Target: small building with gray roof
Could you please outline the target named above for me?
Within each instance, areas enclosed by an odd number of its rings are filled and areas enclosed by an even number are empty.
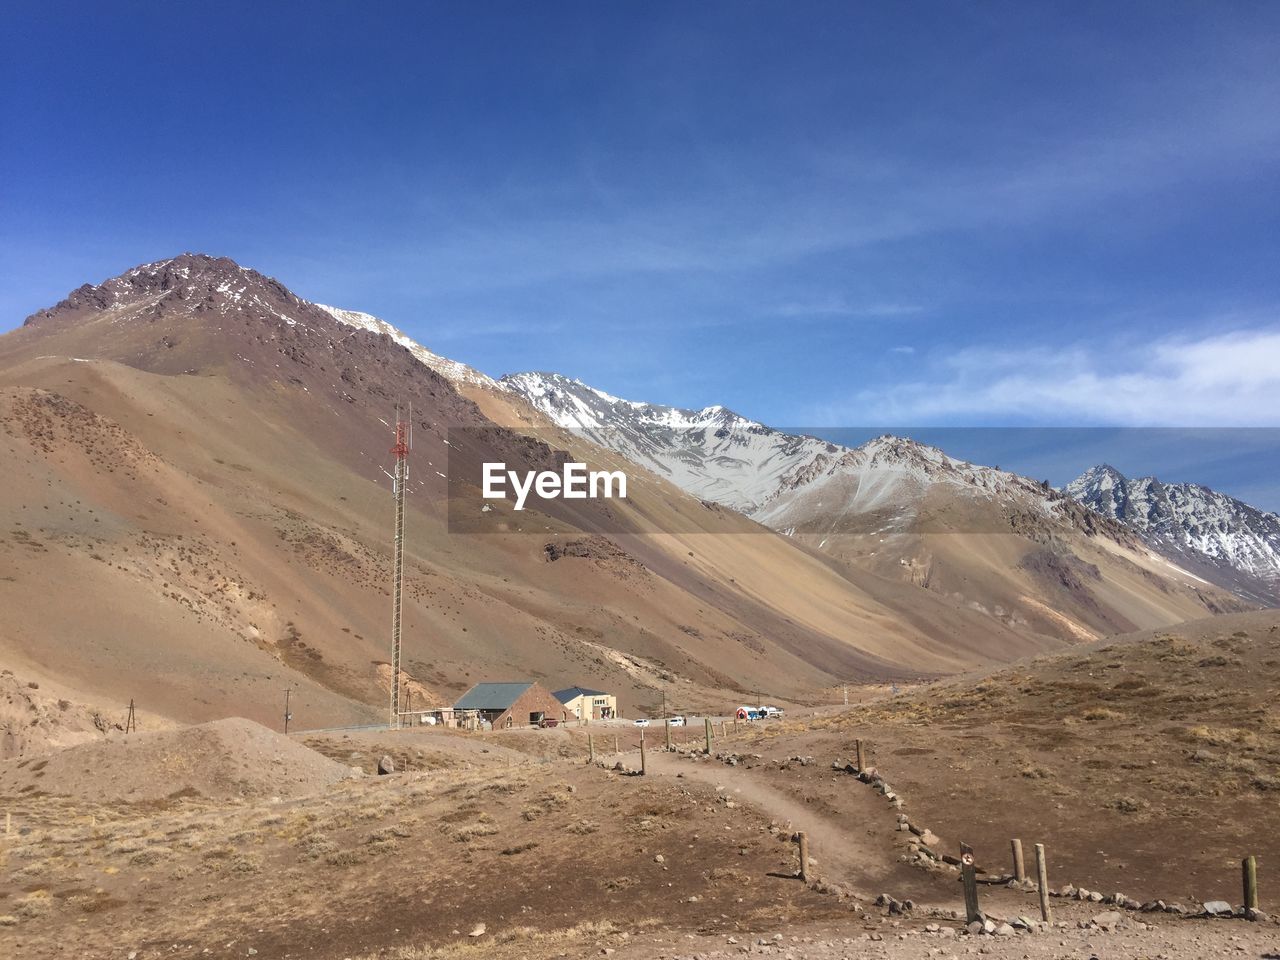
[[[522,726],[538,726],[549,720],[561,722],[569,715],[559,700],[536,681],[516,681],[512,682],[485,682],[476,684],[454,704],[454,713],[469,712],[496,729]]]

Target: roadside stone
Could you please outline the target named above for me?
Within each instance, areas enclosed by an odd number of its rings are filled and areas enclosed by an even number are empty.
[[[1205,902],[1202,909],[1207,916],[1232,916],[1233,910],[1229,902],[1219,900]]]
[[[1092,922],[1097,926],[1107,930],[1114,929],[1120,922],[1123,916],[1117,911],[1108,911],[1094,916]]]
[[[377,767],[377,771],[379,775],[386,775],[395,772],[395,765],[393,759],[388,755],[384,755],[379,761]]]

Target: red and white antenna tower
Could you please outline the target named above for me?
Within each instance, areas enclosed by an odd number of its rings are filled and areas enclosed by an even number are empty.
[[[405,495],[408,477],[408,458],[412,445],[412,408],[410,403],[408,419],[401,419],[400,408],[396,409],[395,444],[391,449],[396,459],[392,477],[395,506],[392,597],[393,606],[391,642],[391,685],[389,719],[389,729],[399,729],[401,725],[401,651],[404,537],[405,527]]]

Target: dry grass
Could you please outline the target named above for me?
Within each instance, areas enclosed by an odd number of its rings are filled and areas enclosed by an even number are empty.
[[[411,947],[394,949],[388,953],[363,955],[355,960],[465,960],[492,956],[496,947],[509,948],[513,951],[546,951],[563,947],[580,947],[588,943],[594,946],[620,943],[630,935],[611,920],[582,922],[572,927],[546,931],[526,926],[513,927],[491,935],[485,935],[436,946]],[[655,920],[639,926],[657,925]]]
[[[33,892],[15,901],[15,913],[19,918],[28,920],[46,917],[52,913],[54,904],[53,899],[49,891],[41,889]]]
[[[1082,719],[1088,722],[1095,722],[1122,719],[1124,715],[1117,711],[1107,708],[1101,707],[1097,707],[1085,711],[1082,715]]]
[[[1238,746],[1256,750],[1261,744],[1261,740],[1257,734],[1247,729],[1211,727],[1199,725],[1188,729],[1187,733],[1189,737],[1195,740],[1217,746]]]

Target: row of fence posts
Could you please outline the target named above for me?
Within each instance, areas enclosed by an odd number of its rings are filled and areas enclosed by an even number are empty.
[[[967,922],[984,919],[978,907],[976,871],[973,858],[973,849],[967,844],[961,843],[962,878],[964,885]],[[1043,922],[1051,922],[1050,890],[1048,882],[1045,845],[1037,842],[1034,846],[1036,865],[1036,880],[1041,916]],[[1259,910],[1256,856],[1250,855],[1241,860],[1243,896],[1243,907],[1246,912]],[[1013,838],[1011,842],[1014,877],[1020,884],[1027,879],[1021,838]]]
[[[713,742],[715,734],[713,722],[710,718],[704,718],[704,753],[709,756],[713,750]],[[640,733],[640,774],[644,776],[647,772],[647,755],[645,731],[642,727]],[[595,746],[594,733],[587,733],[588,745],[588,763],[595,764],[597,756]],[[669,752],[673,749],[670,720],[664,720],[666,748]],[[614,750],[615,755],[620,754],[620,746],[618,734],[614,734],[613,738]],[[720,724],[722,737],[726,735],[726,723],[722,720]]]
[[[979,908],[977,888],[977,871],[973,848],[962,841],[960,845],[961,856],[960,862],[966,912],[966,923],[984,919]],[[1044,843],[1035,843],[1034,848],[1036,872],[1036,880],[1041,918],[1046,923],[1053,922],[1048,879],[1046,849]],[[1242,860],[1243,907],[1246,912],[1259,910],[1256,857],[1251,855]],[[1014,879],[1021,884],[1027,879],[1022,840],[1015,838],[1010,841]],[[799,876],[802,881],[809,882],[808,834],[800,830],[796,835],[800,863]],[[868,769],[866,762],[866,748],[862,739],[856,739],[854,744],[856,772],[860,774]]]
[[[977,872],[973,848],[962,841],[960,862],[967,922],[981,921],[983,917],[979,908],[977,886]],[[1038,897],[1042,922],[1052,922],[1045,844],[1037,842],[1034,846]],[[1242,876],[1244,907],[1246,911],[1259,909],[1256,856],[1248,856],[1242,860]],[[1022,839],[1015,838],[1010,841],[1014,879],[1020,884],[1027,880]],[[800,864],[799,877],[804,883],[809,881],[808,835],[802,831],[796,834]],[[856,772],[861,773],[867,770],[865,745],[863,739],[855,739]],[[705,751],[708,756],[712,753],[713,725],[710,718],[704,718]],[[647,757],[645,732],[642,727],[640,741],[640,775],[647,774]],[[589,762],[594,763],[596,758],[594,736],[588,733]],[[672,749],[670,720],[664,722],[667,751]],[[614,734],[614,753],[619,754],[619,737]],[[721,735],[725,735],[725,723],[721,720]]]

